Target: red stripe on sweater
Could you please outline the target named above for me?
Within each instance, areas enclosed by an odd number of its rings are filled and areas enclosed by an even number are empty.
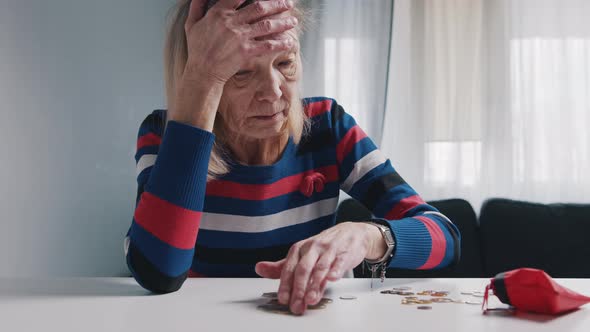
[[[181,249],[192,249],[195,244],[202,213],[186,209],[166,201],[148,192],[144,192],[135,211],[135,222],[162,241],[174,247]]]
[[[331,182],[338,181],[338,170],[336,165],[331,165],[289,176],[270,184],[243,184],[235,182],[222,180],[214,180],[207,183],[205,195],[240,199],[245,200],[264,200],[299,191],[304,178],[315,173],[322,173],[326,178],[325,184]]]
[[[414,195],[400,200],[384,217],[389,220],[398,220],[404,218],[404,217],[408,211],[417,206],[425,203],[419,195]]]
[[[344,136],[338,144],[336,148],[337,159],[340,164],[347,154],[351,152],[355,144],[367,136],[365,132],[357,125],[353,126],[355,127],[350,128],[348,132]]]
[[[319,101],[308,104],[305,107],[305,111],[309,118],[310,117],[314,117],[325,113],[331,110],[332,106],[332,101],[331,99],[327,99],[325,100]]]
[[[159,145],[161,144],[161,137],[153,133],[148,133],[148,134],[141,136],[137,141],[137,150],[138,150],[146,146]]]
[[[418,269],[422,270],[426,269],[430,269],[434,268],[440,264],[444,258],[446,249],[446,242],[444,234],[439,225],[434,221],[424,216],[414,217],[414,219],[420,220],[426,227],[430,235],[432,242],[431,252],[429,257],[424,265],[420,266]]]

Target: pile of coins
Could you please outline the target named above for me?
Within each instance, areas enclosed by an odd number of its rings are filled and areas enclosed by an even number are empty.
[[[380,291],[381,294],[396,295],[405,297],[401,300],[401,304],[406,305],[418,305],[417,309],[424,310],[432,309],[432,307],[427,305],[435,303],[448,303],[471,304],[477,304],[481,305],[481,301],[466,301],[458,299],[453,299],[449,297],[450,292],[442,290],[424,290],[413,293],[410,287],[399,287],[391,289]],[[484,296],[484,292],[461,292],[461,295]],[[431,298],[420,298],[416,296],[427,296]]]
[[[278,294],[275,292],[269,292],[267,293],[263,293],[262,296],[264,298],[270,298],[269,302],[258,306],[258,309],[268,312],[287,315],[292,315],[288,305],[284,305],[278,302]],[[313,310],[324,309],[326,308],[328,304],[333,302],[333,300],[329,298],[322,298],[317,304],[313,305],[308,305],[307,309]]]

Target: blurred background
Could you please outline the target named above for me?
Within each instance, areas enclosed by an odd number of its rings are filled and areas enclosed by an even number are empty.
[[[302,41],[305,96],[325,95],[337,99],[390,158],[399,172],[425,199],[463,198],[477,210],[490,196],[546,203],[590,203],[590,56],[590,1],[578,0],[302,0],[312,9],[313,21]],[[5,149],[0,162],[0,276],[128,276],[123,253],[123,238],[131,222],[135,198],[135,166],[133,158],[138,125],[154,109],[165,108],[162,57],[166,16],[175,0],[0,0],[0,99],[2,110],[1,130]]]

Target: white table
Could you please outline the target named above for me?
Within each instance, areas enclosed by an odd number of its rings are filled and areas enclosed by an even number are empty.
[[[303,316],[298,317],[267,313],[257,309],[257,305],[266,303],[267,299],[261,298],[261,293],[275,291],[278,285],[278,281],[259,279],[188,279],[179,292],[163,295],[150,295],[129,278],[78,278],[74,279],[0,279],[0,332],[21,331],[74,331],[78,332],[107,331],[274,331],[449,331],[457,332],[514,331],[590,332],[590,304],[564,316],[550,317],[530,314],[504,315],[482,315],[480,306],[464,304],[432,304],[433,310],[419,310],[414,306],[401,305],[401,296],[380,294],[380,290],[402,285],[412,286],[414,291],[430,289],[451,291],[451,298],[478,299],[459,295],[462,290],[483,290],[488,279],[387,279],[384,284],[376,283],[376,288],[371,290],[367,279],[344,279],[331,285],[327,296],[335,300],[324,310],[310,310]],[[558,279],[559,283],[581,293],[590,294],[590,279]],[[355,295],[357,300],[341,300],[341,295]]]

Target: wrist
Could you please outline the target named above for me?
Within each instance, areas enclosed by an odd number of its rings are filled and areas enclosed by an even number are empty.
[[[224,78],[218,75],[215,75],[206,69],[210,69],[206,65],[196,64],[189,59],[186,64],[182,76],[182,80],[188,82],[192,82],[198,84],[203,84],[207,87],[221,87],[221,90],[227,82],[229,78]]]
[[[367,251],[365,259],[370,260],[375,260],[379,259],[385,255],[387,250],[387,244],[380,230],[375,225],[368,223],[364,223],[366,230],[367,239],[366,241],[368,250]]]
[[[183,78],[179,82],[177,86],[175,99],[169,113],[168,120],[172,120],[197,127],[207,131],[212,131],[217,111],[223,92],[223,87],[215,83],[209,84],[206,81],[200,82],[188,80]]]

